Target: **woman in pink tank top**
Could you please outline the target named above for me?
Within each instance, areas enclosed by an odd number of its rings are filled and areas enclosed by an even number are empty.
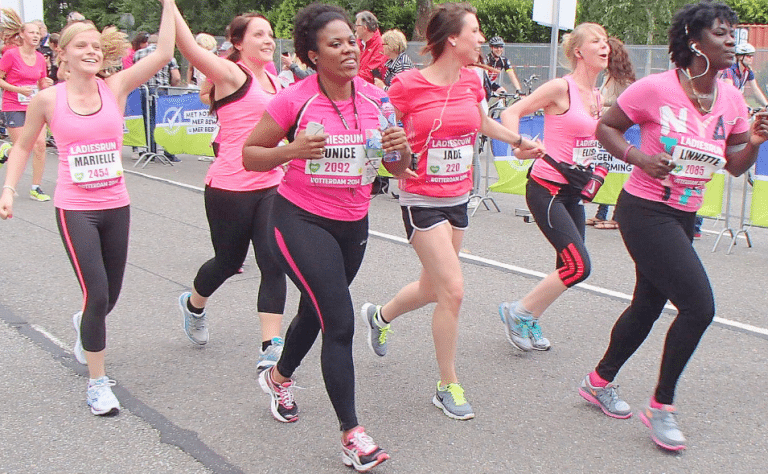
[[[514,131],[518,130],[520,117],[543,109],[545,116],[544,141],[548,156],[533,163],[526,189],[526,202],[539,228],[557,252],[556,270],[550,274],[520,301],[500,304],[499,311],[509,342],[523,351],[550,349],[550,343],[542,334],[538,321],[542,313],[567,289],[586,279],[590,272],[590,260],[584,243],[585,229],[585,213],[581,198],[581,191],[575,183],[570,184],[558,168],[564,166],[577,170],[589,168],[599,146],[594,136],[602,105],[596,86],[598,75],[607,67],[609,52],[606,32],[599,24],[584,23],[577,26],[572,33],[564,36],[562,46],[574,72],[564,77],[552,80],[544,84],[526,98],[514,104],[502,113],[502,123]],[[518,158],[529,158],[517,152]]]
[[[257,307],[260,321],[262,343],[256,370],[262,370],[275,364],[282,352],[281,324],[287,289],[285,275],[267,247],[268,233],[267,222],[278,185],[285,174],[280,166],[263,172],[248,171],[243,167],[242,148],[251,131],[261,118],[267,105],[282,87],[276,77],[266,71],[275,49],[272,27],[265,17],[254,12],[236,16],[229,25],[230,39],[233,45],[232,52],[224,59],[199,46],[177,8],[176,25],[178,47],[191,64],[212,83],[210,99],[220,127],[217,156],[206,175],[205,206],[215,255],[199,268],[190,291],[180,294],[179,301],[186,335],[194,344],[205,345],[208,341],[207,315],[205,310],[208,299],[228,278],[238,273],[252,243],[261,275]]]
[[[173,0],[162,0],[163,8],[157,50],[135,65],[102,80],[97,75],[120,62],[124,43],[124,35],[111,26],[100,33],[91,22],[76,22],[63,29],[60,40],[60,60],[70,71],[69,79],[56,87],[43,90],[31,100],[22,132],[10,153],[6,178],[0,198],[0,219],[12,218],[15,189],[34,145],[44,126],[50,126],[59,148],[59,177],[55,201],[57,222],[63,242],[83,292],[83,309],[72,317],[77,333],[73,356],[81,363],[87,364],[90,378],[87,389],[87,401],[94,415],[106,415],[119,413],[120,405],[110,388],[116,383],[107,377],[105,369],[106,317],[116,303],[121,289],[128,249],[129,203],[125,188],[121,158],[123,127],[123,112],[128,94],[149,79],[171,59],[174,49]]]
[[[52,80],[47,77],[47,70],[44,56],[36,50],[40,42],[40,29],[36,23],[22,23],[15,11],[7,9],[1,26],[5,31],[5,44],[19,43],[18,47],[7,49],[0,60],[0,87],[3,91],[2,98],[2,109],[8,134],[12,143],[16,143],[21,135],[25,120],[27,107],[32,97],[39,91],[52,85]],[[32,185],[30,191],[30,198],[39,201],[49,201],[50,197],[40,187],[45,169],[45,129],[36,139],[33,149],[34,158],[32,164]],[[0,160],[5,160],[6,156],[0,156]]]

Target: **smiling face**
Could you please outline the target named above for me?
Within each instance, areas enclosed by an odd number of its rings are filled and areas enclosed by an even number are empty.
[[[96,74],[100,71],[103,61],[103,53],[101,47],[101,35],[98,30],[93,29],[76,34],[63,50],[61,54],[61,59],[68,65],[71,72],[79,71]]]
[[[233,46],[240,51],[242,57],[257,64],[265,64],[272,60],[276,45],[274,39],[274,35],[270,23],[265,19],[258,17],[254,17],[249,22],[241,43]]]
[[[476,15],[467,12],[462,19],[463,27],[458,35],[449,37],[449,41],[450,47],[459,58],[462,66],[466,66],[475,63],[481,53],[481,45],[485,42],[485,38],[481,32]]]
[[[23,42],[35,48],[39,45],[41,37],[40,30],[38,26],[32,23],[28,23],[23,26],[20,36]]]
[[[733,64],[735,57],[735,33],[733,27],[729,24],[719,19],[715,19],[711,27],[701,31],[700,39],[696,41],[698,49],[709,59],[711,68],[718,70],[726,69]]]
[[[315,65],[318,72],[332,80],[343,82],[353,79],[358,73],[360,51],[354,34],[347,23],[341,20],[333,20],[317,33],[317,51],[309,53],[310,59],[316,59]]]

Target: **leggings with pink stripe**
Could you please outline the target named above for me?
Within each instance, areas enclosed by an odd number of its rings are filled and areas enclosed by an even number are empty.
[[[290,378],[316,340],[318,333],[322,332],[321,367],[326,389],[343,431],[351,429],[358,425],[355,406],[354,381],[354,369],[352,355],[355,313],[348,287],[358,272],[365,252],[368,234],[368,218],[350,222],[327,219],[305,211],[279,195],[274,200],[270,224],[273,231],[270,246],[284,270],[301,292],[298,312],[287,330],[283,353],[277,365],[280,374]]]
[[[564,187],[554,196],[543,186],[530,177],[526,189],[526,202],[540,230],[557,251],[557,259],[556,266],[561,280],[565,286],[569,288],[587,279],[591,271],[591,263],[585,244],[585,214],[584,207],[580,202],[580,195],[573,192],[569,192],[570,188]]]
[[[115,209],[86,211],[79,211],[56,209],[57,222],[62,241],[82,290],[84,300],[81,327],[81,337],[84,350],[91,352],[97,352],[105,349],[106,341],[106,316],[114,307],[120,294],[127,258],[130,215],[130,206]]]

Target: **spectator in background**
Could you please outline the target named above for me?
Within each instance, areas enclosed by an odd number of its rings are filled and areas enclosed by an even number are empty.
[[[314,69],[305,65],[302,69],[302,66],[298,64],[297,59],[298,59],[295,55],[293,56],[289,53],[281,53],[281,63],[283,71],[290,71],[293,76],[294,82],[301,80],[316,72]]]
[[[360,66],[358,75],[363,79],[370,83],[374,83],[374,78],[377,77],[383,79],[386,69],[385,64],[388,58],[384,53],[382,39],[379,29],[379,24],[375,15],[369,11],[362,11],[356,14],[355,29],[355,34],[358,40],[361,52],[360,59]]]
[[[733,65],[729,68],[723,71],[721,78],[725,81],[736,86],[744,95],[747,87],[762,108],[768,105],[768,101],[760,89],[755,79],[755,75],[752,69],[752,65],[754,58],[755,50],[754,46],[748,43],[741,43],[735,46],[736,59]]]
[[[374,79],[375,84],[384,90],[388,89],[394,76],[401,72],[414,68],[414,64],[406,53],[407,43],[405,35],[399,30],[395,29],[386,31],[382,36],[383,52],[389,59],[385,62],[386,71],[383,80],[379,78]]]
[[[76,11],[72,11],[74,12],[70,12],[67,16],[67,25],[74,22],[80,21],[84,21],[87,19],[82,14]]]
[[[505,71],[517,92],[522,90],[520,83],[512,66],[509,60],[503,55],[505,44],[502,38],[498,36],[494,36],[489,42],[491,52],[488,54],[486,63],[491,67],[500,71]],[[493,91],[502,90],[500,91],[505,92],[501,85],[500,73],[489,73],[489,77],[491,81]]]
[[[48,43],[52,51],[51,64],[48,77],[55,83],[58,83],[58,71],[59,67],[58,62],[59,49],[58,48],[60,36],[58,33],[53,33],[49,35],[49,39]]]
[[[630,85],[636,81],[635,73],[628,53],[622,41],[615,37],[609,37],[608,42],[610,49],[607,68],[600,90],[603,102],[602,112],[605,113],[616,101],[619,95]],[[600,203],[595,217],[586,220],[586,225],[591,225],[598,229],[618,229],[618,224],[613,218],[607,220],[609,205]]]
[[[145,31],[138,31],[135,35],[131,41],[131,45],[126,52],[126,54],[123,58],[123,69],[126,69],[131,66],[134,62],[134,56],[136,52],[148,46],[149,33]]]
[[[210,52],[216,55],[218,48],[217,41],[212,35],[205,33],[200,33],[194,37],[197,45]],[[199,88],[205,82],[206,78],[205,74],[191,64],[190,64],[187,70],[186,81],[189,86],[196,86]]]
[[[162,89],[158,90],[158,87],[176,86],[180,85],[181,80],[178,63],[175,58],[171,58],[171,60],[152,77],[145,83],[149,90],[149,95],[162,94],[166,94],[166,90]],[[157,33],[149,36],[147,47],[136,51],[134,55],[134,63],[146,57],[157,49],[158,36]],[[156,105],[154,99],[150,103],[149,119],[150,117],[150,133],[153,134],[155,127],[155,109]],[[164,150],[163,153],[168,160],[172,162],[180,162],[181,160],[173,154]],[[146,102],[145,98],[142,102],[144,108]]]

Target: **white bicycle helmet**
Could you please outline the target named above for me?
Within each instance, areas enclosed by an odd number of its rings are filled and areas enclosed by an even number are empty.
[[[738,55],[745,55],[754,54],[756,50],[754,46],[748,43],[740,43],[735,46],[735,54]]]
[[[494,36],[488,42],[491,47],[499,46],[503,47],[505,44],[503,39],[499,36]]]

